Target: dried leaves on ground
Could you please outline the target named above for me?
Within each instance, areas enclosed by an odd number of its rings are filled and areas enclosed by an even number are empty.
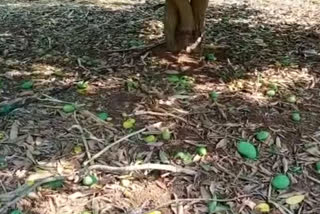
[[[171,64],[169,59],[150,50],[163,42],[163,3],[154,1],[59,0],[51,1],[2,0],[0,5],[0,213],[83,213],[171,214],[204,213],[319,213],[320,157],[320,95],[319,91],[320,47],[320,22],[318,14],[320,7],[319,1],[251,1],[247,2],[214,0],[210,2],[206,21],[206,41],[203,60],[193,69],[185,59],[176,59],[183,65]]]

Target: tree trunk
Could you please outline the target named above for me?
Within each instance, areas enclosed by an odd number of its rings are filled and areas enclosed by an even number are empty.
[[[164,21],[165,33],[167,47],[169,50],[174,52],[186,50],[188,53],[193,52],[198,52],[201,48],[201,44],[203,40],[205,13],[208,6],[208,0],[166,0],[165,19]]]

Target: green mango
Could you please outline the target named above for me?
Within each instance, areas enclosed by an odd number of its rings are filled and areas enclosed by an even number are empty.
[[[299,122],[301,120],[301,116],[299,112],[293,112],[291,116],[291,119],[296,122]]]
[[[290,184],[290,180],[288,176],[284,174],[278,174],[272,179],[271,183],[273,187],[277,190],[283,190],[288,188]]]
[[[237,146],[237,151],[238,149],[239,154],[246,158],[251,159],[256,159],[257,157],[257,151],[254,145],[249,142],[245,141],[240,141]]]
[[[197,154],[201,156],[205,156],[207,154],[207,150],[206,147],[197,147],[196,152],[197,150]]]
[[[144,138],[144,140],[145,142],[149,143],[153,143],[157,141],[157,139],[154,135],[150,135]]]
[[[84,184],[82,185],[88,186],[92,186],[92,185],[97,183],[98,182],[98,178],[96,176],[92,175],[88,175],[84,177],[82,183]]]
[[[167,141],[170,140],[171,136],[171,134],[169,130],[169,128],[168,130],[167,128],[163,130],[162,133],[162,139]]]
[[[75,107],[75,106],[71,104],[67,104],[63,106],[63,110],[65,113],[69,113],[74,112],[76,108]]]
[[[276,91],[272,89],[269,90],[265,93],[270,97],[272,97],[276,95]]]
[[[269,132],[265,131],[260,131],[256,133],[256,139],[262,142],[266,140],[267,140],[270,135]]]
[[[287,101],[290,103],[295,103],[296,101],[296,96],[295,95],[291,95],[287,97]]]

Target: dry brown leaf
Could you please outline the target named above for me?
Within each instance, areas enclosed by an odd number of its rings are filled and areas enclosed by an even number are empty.
[[[220,140],[216,145],[216,149],[223,148],[221,149],[225,149],[228,143],[228,140],[224,138]]]
[[[14,140],[18,138],[19,126],[19,122],[16,120],[15,120],[12,125],[11,127],[10,134],[9,136],[10,140]]]

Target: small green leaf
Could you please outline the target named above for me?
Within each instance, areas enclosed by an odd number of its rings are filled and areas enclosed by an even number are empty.
[[[208,55],[207,53],[205,57],[207,61],[215,61],[216,59],[215,55],[212,53],[208,53]]]
[[[92,214],[92,212],[90,211],[85,211],[81,212],[81,214]]]
[[[13,107],[11,105],[7,104],[6,104],[0,107],[0,117],[2,115],[6,115],[12,111]]]
[[[31,81],[26,81],[21,84],[21,88],[27,90],[32,89],[33,85],[33,81],[29,80]]]
[[[175,158],[179,158],[185,163],[183,164],[188,164],[192,163],[192,155],[190,153],[186,152],[178,152],[175,156]]]
[[[302,172],[302,168],[299,166],[291,166],[290,168],[289,166],[289,171],[296,174],[301,174]]]
[[[49,182],[42,185],[42,187],[49,189],[51,189],[55,190],[63,187],[64,181],[62,180],[58,180],[50,182]]]
[[[225,205],[221,204],[218,203],[215,209],[211,214],[215,213],[219,213],[227,211],[231,210],[229,209],[231,208]]]
[[[128,129],[132,128],[135,124],[136,121],[134,120],[136,119],[131,118],[127,119],[127,120],[123,122],[123,128]]]
[[[143,45],[145,43],[141,40],[136,40],[134,39],[129,41],[129,46],[132,47],[138,47]]]
[[[217,206],[217,201],[212,201],[208,203],[208,206],[209,214],[213,214],[216,210]]]
[[[208,206],[208,210],[209,212],[207,213],[211,214],[215,213],[217,206],[217,196],[214,194],[212,198],[214,200],[209,201]]]
[[[244,157],[250,159],[256,159],[257,157],[257,151],[254,145],[249,142],[245,141],[240,141],[237,146],[237,149],[239,153],[240,154]]]
[[[98,114],[98,118],[99,118],[104,121],[109,117],[108,113],[104,112],[102,112]]]
[[[275,83],[270,83],[268,87],[270,88],[268,89],[274,90],[276,93],[278,90],[278,85]]]
[[[319,161],[315,164],[315,168],[318,174],[319,173],[320,175],[320,161]]]
[[[0,169],[4,169],[7,168],[8,164],[7,163],[5,156],[0,155]]]
[[[139,86],[138,82],[136,82],[131,79],[130,79],[126,81],[126,87],[129,92],[134,90],[138,88]]]
[[[212,101],[217,101],[219,94],[217,92],[213,91],[212,92],[211,91],[209,95]]]
[[[280,174],[276,175],[272,180],[271,183],[273,187],[277,190],[283,190],[288,188],[290,184],[290,180],[288,176],[284,174]]]
[[[159,156],[162,163],[168,164],[170,162],[168,157],[167,153],[166,153],[163,151],[159,151]]]
[[[86,89],[88,88],[88,82],[84,81],[81,81],[77,83],[77,88],[79,89],[83,89],[81,90]]]
[[[76,108],[75,109],[75,105],[71,104],[67,104],[63,106],[63,110],[65,113],[69,113],[74,112]]]
[[[14,209],[16,210],[13,210],[9,213],[12,214],[22,214],[22,212],[18,209]]]

